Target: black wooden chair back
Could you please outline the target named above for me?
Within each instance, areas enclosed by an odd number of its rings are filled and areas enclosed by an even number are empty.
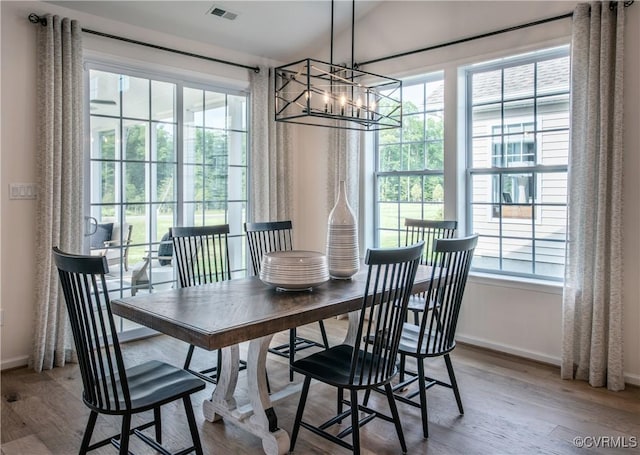
[[[439,266],[432,269],[432,279],[426,295],[427,302],[431,302],[433,310],[422,318],[417,346],[424,346],[424,352],[434,356],[440,355],[451,351],[455,346],[455,335],[460,309],[473,255],[477,242],[478,236],[474,235],[465,238],[436,240],[434,246],[435,261]]]
[[[261,267],[261,262],[265,253],[275,251],[288,251],[293,249],[292,234],[292,223],[289,219],[285,221],[246,223],[244,225],[251,259],[253,274],[259,275]]]
[[[172,227],[171,233],[174,249],[174,254],[180,287],[187,287],[227,280],[231,279],[231,274],[228,245],[229,224],[224,225],[187,227]]]
[[[365,262],[368,266],[366,285],[360,310],[354,345],[344,344],[332,347],[301,359],[293,364],[293,369],[305,376],[303,387],[291,435],[290,451],[294,450],[299,430],[301,426],[326,439],[359,454],[360,450],[360,427],[377,417],[394,423],[403,453],[408,451],[390,383],[397,373],[396,361],[409,299],[411,294],[424,243],[421,241],[415,245],[393,249],[371,249],[367,251]],[[318,425],[303,421],[303,414],[312,378],[338,388],[337,415]],[[358,404],[358,390],[366,390],[367,394],[378,387],[383,388],[388,400],[391,416]],[[342,429],[337,435],[326,430],[339,423],[349,416],[352,426]],[[350,400],[344,400],[343,394],[344,388],[350,391]],[[352,443],[342,440],[352,434]],[[343,411],[343,404],[349,404],[349,410]],[[361,418],[361,412],[367,414]]]
[[[123,411],[131,407],[131,399],[121,352],[117,336],[117,331],[109,303],[108,291],[104,275],[108,272],[107,258],[103,256],[79,256],[65,253],[55,247],[53,253],[66,303],[77,354],[84,390],[83,399],[88,406],[101,412],[113,412]]]
[[[179,285],[183,288],[217,282],[231,279],[231,272],[228,245],[229,224],[224,225],[185,227],[171,227],[171,234],[174,250],[174,256],[178,274]],[[221,350],[217,350],[216,364],[202,369],[192,369],[191,364],[195,350],[194,346],[190,344],[184,364],[184,369],[204,380],[216,384],[221,375]],[[246,368],[246,361],[240,361],[240,369]]]
[[[356,339],[351,364],[350,383],[357,386],[369,386],[387,383],[396,374],[396,360],[403,324],[406,318],[407,307],[424,243],[421,241],[415,245],[394,249],[368,249],[365,262],[369,266]]]
[[[163,453],[170,453],[162,445],[161,406],[182,398],[193,443],[191,447],[177,453],[189,453],[193,451],[199,455],[203,453],[190,395],[205,388],[205,383],[184,370],[157,360],[150,360],[129,368],[125,368],[110,304],[105,275],[108,271],[108,259],[104,256],[80,256],[63,252],[57,248],[53,248],[54,261],[57,267],[70,321],[84,388],[83,400],[91,410],[79,451],[83,455],[92,450],[111,444],[118,448],[120,453],[129,453],[129,437],[133,434],[157,451]],[[93,431],[100,413],[123,416],[120,433],[97,442],[91,443]],[[141,423],[132,429],[132,415],[153,410],[153,421]],[[155,439],[141,431],[152,426],[155,428]]]
[[[424,296],[422,307],[430,309],[423,316],[421,321],[414,324],[405,323],[399,349],[400,361],[400,373],[399,382],[393,388],[397,400],[420,409],[424,438],[429,437],[426,390],[436,385],[447,387],[453,390],[460,414],[464,413],[461,397],[449,353],[455,348],[455,336],[461,305],[474,251],[479,236],[473,235],[465,238],[445,239],[436,239],[434,245],[434,264],[430,285]],[[449,377],[449,382],[429,376],[425,373],[424,358],[444,357]],[[415,358],[416,371],[407,371],[406,366],[406,357]],[[408,386],[415,382],[419,383],[416,390],[410,390]],[[413,400],[418,395],[419,401]]]
[[[253,274],[259,277],[262,259],[265,253],[276,251],[289,251],[293,249],[292,232],[292,223],[289,219],[285,221],[246,223],[244,225],[251,259]],[[289,359],[290,365],[295,361],[295,352],[314,347],[328,347],[328,341],[325,328],[322,321],[318,321],[323,340],[322,344],[310,339],[298,336],[296,328],[290,329],[290,336],[289,343],[285,343],[269,348],[269,352]],[[290,380],[293,381],[293,371],[290,369]]]
[[[434,243],[436,239],[447,239],[455,237],[457,226],[457,221],[453,220],[438,221],[432,220],[413,219],[407,218],[405,221],[405,245],[409,245],[414,244],[422,239],[425,243],[421,264],[426,265],[434,265],[436,259],[435,254]]]

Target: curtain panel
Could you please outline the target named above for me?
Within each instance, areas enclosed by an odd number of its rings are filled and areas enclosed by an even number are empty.
[[[563,340],[561,374],[563,378],[586,380],[593,386],[606,386],[612,390],[624,390],[622,315],[622,245],[623,69],[623,45],[625,9],[621,3],[613,10],[609,10],[609,1],[578,4],[573,15],[572,50],[572,64],[571,127],[568,188],[568,233],[563,300]]]
[[[78,21],[47,15],[45,26],[37,25],[37,38],[38,148],[37,152],[38,170],[38,190],[36,242],[36,290],[35,327],[33,349],[30,365],[37,371],[64,365],[66,361],[72,360],[73,351],[66,310],[52,256],[52,246],[59,246],[63,251],[80,252],[82,246],[83,208],[83,81],[81,28]]]
[[[251,203],[250,220],[256,222],[283,220],[289,220],[291,216],[292,196],[292,178],[291,174],[292,156],[292,143],[290,125],[275,121],[274,108],[274,100],[271,89],[274,85],[273,70],[262,66],[259,73],[251,72],[250,77],[251,105],[251,129],[252,135],[250,149],[250,173]]]

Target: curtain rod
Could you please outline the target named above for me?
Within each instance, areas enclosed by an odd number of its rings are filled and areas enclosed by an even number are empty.
[[[260,68],[228,61],[224,60],[184,51],[157,45],[127,38],[101,32],[88,29],[82,28],[82,32],[125,42],[139,45],[155,49],[174,53],[191,57],[224,64],[247,69],[252,70],[256,73],[260,73]],[[45,17],[42,17],[34,13],[28,15],[29,22],[36,24],[38,23],[44,26],[48,25]]]
[[[495,31],[486,33],[463,38],[419,49],[370,60],[364,62],[356,63],[354,67],[357,68],[361,66],[415,54],[463,43],[475,40],[522,29],[571,17],[574,16],[572,12],[557,16],[510,27]],[[612,10],[616,8],[618,2],[612,0],[609,4],[609,9]],[[634,3],[634,0],[628,0],[623,3],[625,8]]]

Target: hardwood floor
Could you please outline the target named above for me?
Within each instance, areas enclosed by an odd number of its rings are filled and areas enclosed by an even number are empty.
[[[560,380],[558,368],[471,347],[459,345],[452,355],[466,414],[459,416],[452,392],[439,386],[428,391],[430,439],[422,439],[419,409],[398,403],[408,448],[410,454],[505,454],[640,453],[640,449],[634,441],[640,442],[640,389],[633,387],[616,393],[590,387],[586,383]],[[1,439],[2,455],[77,454],[89,411],[81,401],[81,379],[76,364],[38,374],[25,368],[2,372]],[[210,385],[192,398],[205,453],[230,454],[261,454],[261,443],[257,438],[229,423],[203,421],[201,403],[212,392]],[[164,335],[122,345],[126,360],[130,365],[155,357],[181,366],[187,351],[187,345]],[[360,430],[364,454],[399,454],[400,447],[392,424],[377,419]],[[173,404],[163,407],[163,435],[165,444],[175,450],[191,444],[182,404]],[[320,383],[313,383],[304,415],[306,419],[318,422],[330,415],[335,406],[335,390]],[[296,448],[298,454],[349,453],[345,449],[335,446],[301,428]],[[279,426],[290,432],[299,396],[294,395],[276,404]],[[271,385],[275,388],[289,380],[285,359],[269,355],[268,368]],[[120,423],[119,418],[100,416],[93,439],[115,434]],[[339,342],[346,330],[347,321],[333,319],[325,322],[331,344]],[[446,378],[443,359],[426,362],[427,368],[436,376]],[[156,453],[133,437],[132,452],[139,454]],[[373,394],[371,405],[388,410],[383,395]],[[320,338],[315,324],[300,329],[306,335]],[[578,448],[572,443],[575,437],[585,438],[590,447]],[[203,362],[210,353],[197,350],[194,362]],[[114,447],[106,447],[92,452],[98,454],[116,454]],[[274,341],[286,341],[289,333],[282,333]],[[241,371],[239,386],[244,382]]]

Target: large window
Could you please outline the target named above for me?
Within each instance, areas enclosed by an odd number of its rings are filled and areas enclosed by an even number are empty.
[[[567,171],[569,131],[569,98],[570,86],[568,46],[473,66],[466,70],[467,112],[467,169],[468,231],[480,234],[473,265],[476,270],[550,279],[561,279],[564,268],[566,229]]]
[[[404,218],[442,219],[444,203],[444,147],[444,83],[442,73],[438,73],[416,82],[404,82],[402,90],[403,108],[403,127],[399,129],[383,130],[376,135],[376,164],[375,175],[376,187],[375,244],[384,247],[401,245],[404,241]]]
[[[106,254],[110,268],[108,282],[115,295],[128,295],[173,287],[176,278],[171,259],[172,249],[168,234],[170,226],[229,223],[231,231],[229,247],[233,276],[244,275],[246,267],[244,249],[243,225],[247,206],[247,96],[243,93],[233,93],[185,82],[144,76],[92,65],[87,72],[89,91],[89,126],[90,142],[88,190],[89,197],[88,216],[94,226],[88,233],[88,241],[92,254]]]

